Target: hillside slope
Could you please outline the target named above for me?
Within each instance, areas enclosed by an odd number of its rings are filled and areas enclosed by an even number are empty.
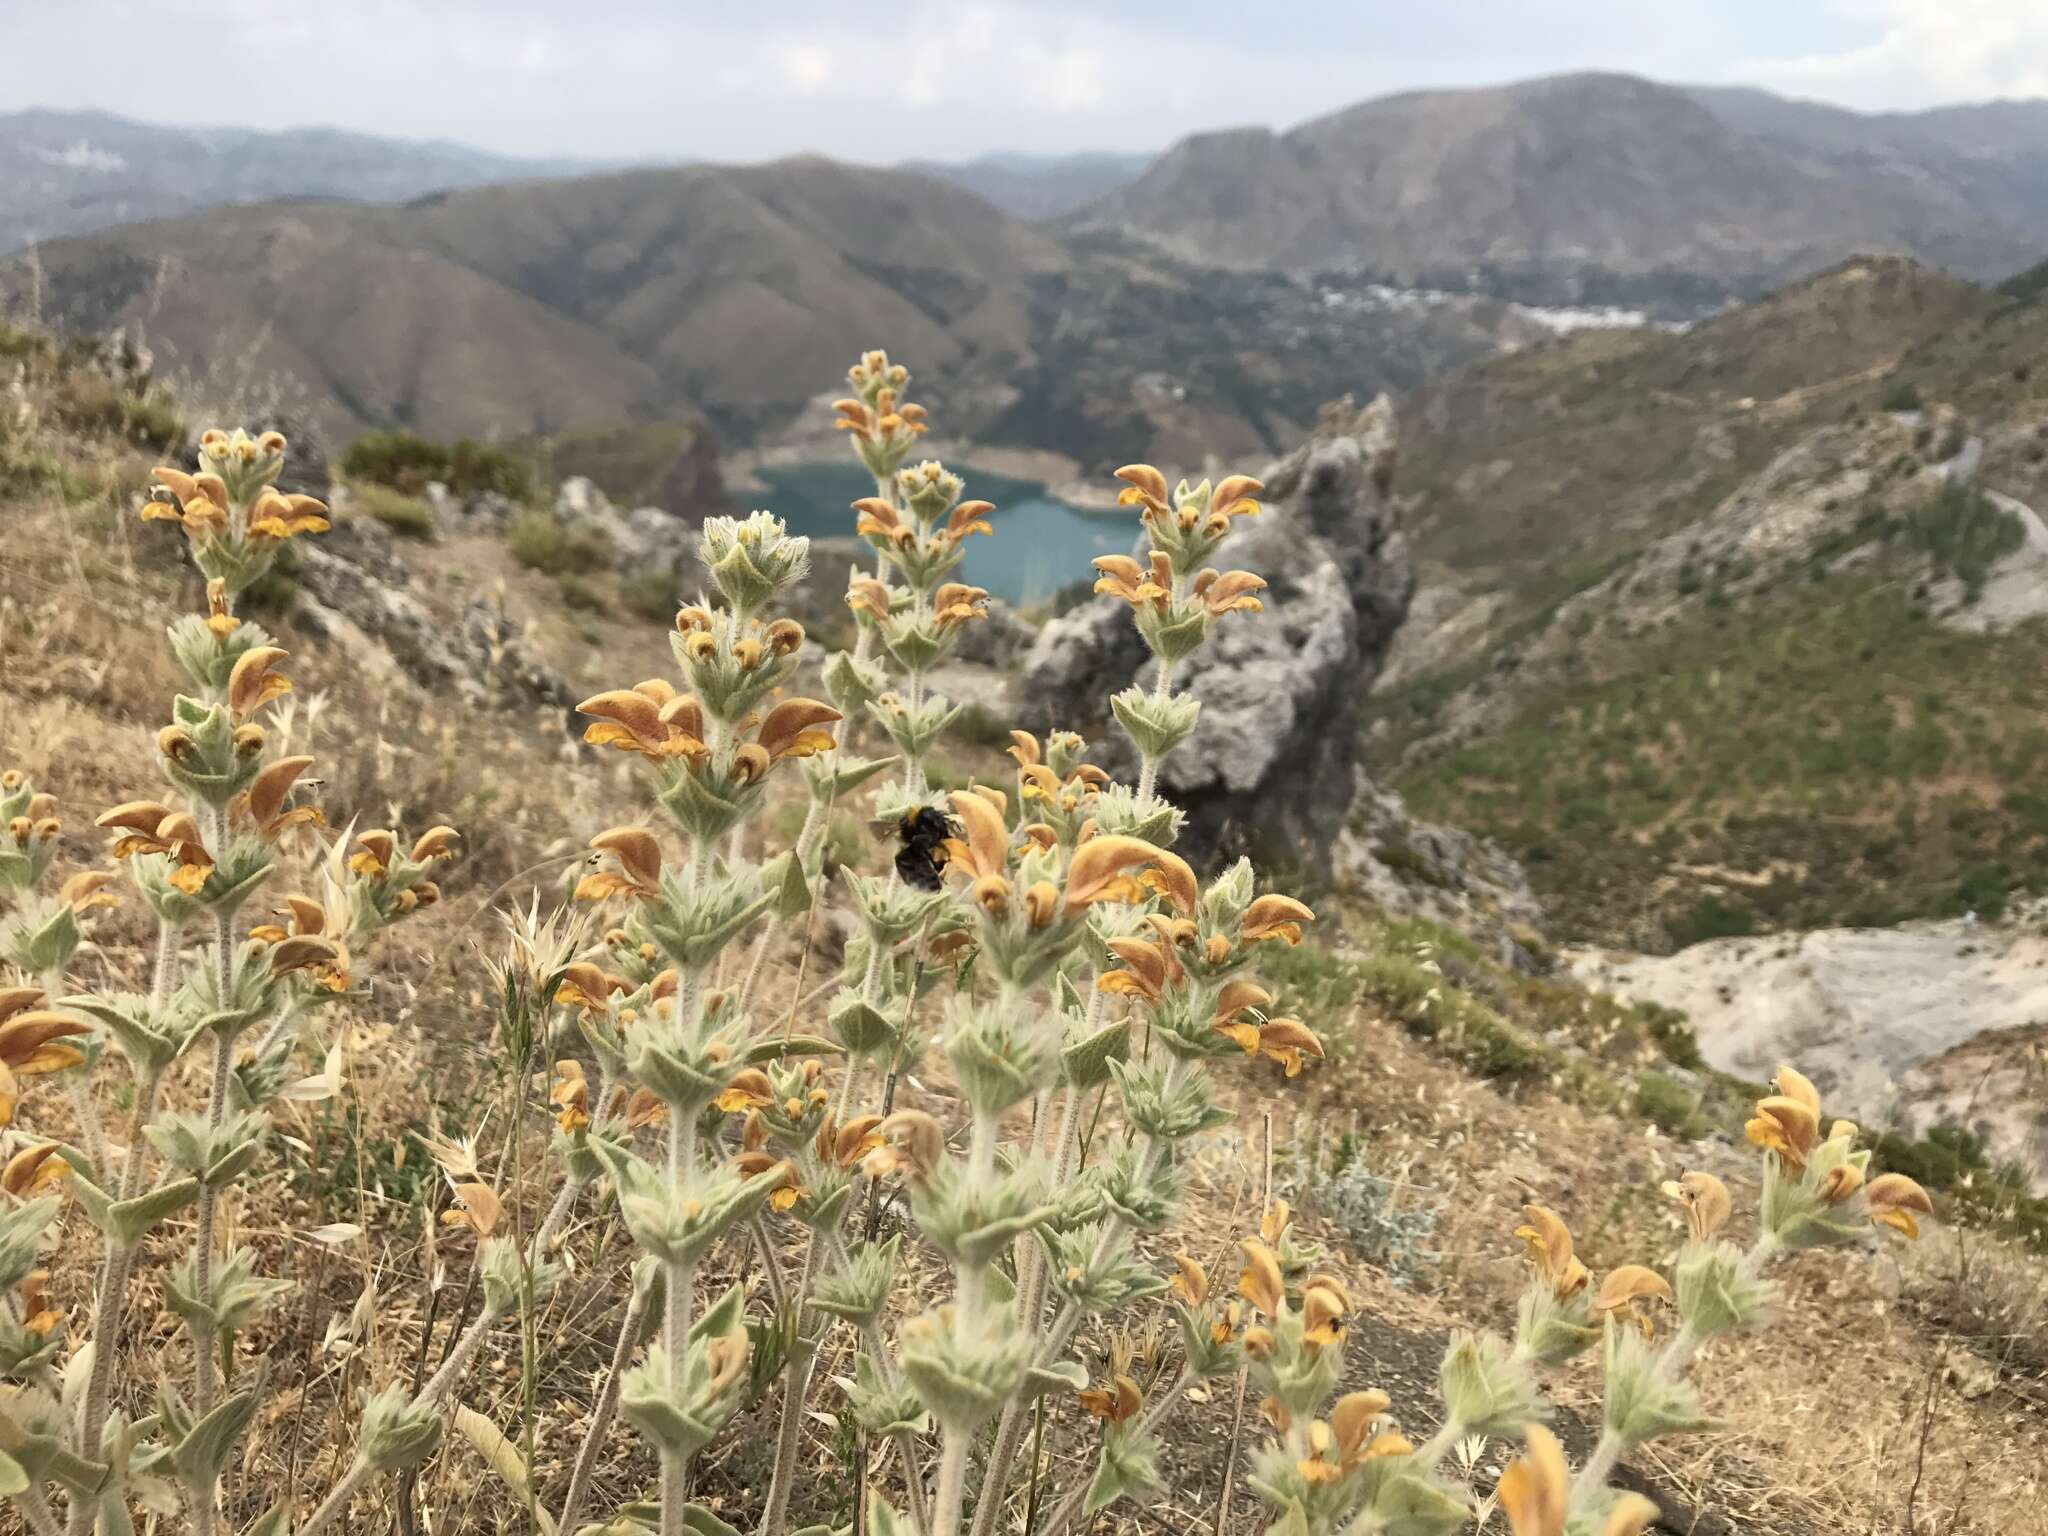
[[[1412,634],[1372,706],[1376,761],[1422,813],[1496,835],[1523,860],[1567,937],[1654,949],[1723,933],[2000,909],[2010,892],[2048,884],[2048,692],[2048,557],[2034,508],[2048,492],[2048,392],[2032,366],[2048,333],[2048,307],[1985,294],[1899,261],[1854,263],[1680,337],[1586,340],[1468,368],[1412,403],[1410,416],[1436,428],[1404,471],[1418,489],[1415,537],[1434,564]]]
[[[1173,147],[1137,181],[1076,218],[1149,232],[1182,250],[1237,264],[1311,268],[1351,263],[1399,281],[1462,285],[1476,277],[1517,296],[1644,295],[1668,301],[1758,289],[1863,250],[1898,250],[1975,277],[1999,277],[2038,255],[2039,239],[1979,188],[1967,188],[1923,160],[1905,175],[1791,150],[1677,88],[1625,76],[1584,73],[1477,90],[1415,92],[1368,101],[1277,134],[1261,127],[1197,135]]]
[[[1280,451],[1300,435],[1325,399],[1413,386],[1434,369],[1545,334],[1541,325],[1494,299],[1412,302],[1356,282],[1213,270],[1113,235],[1069,240],[1006,216],[967,190],[917,173],[861,168],[808,157],[749,167],[688,167],[470,189],[391,208],[302,202],[232,207],[55,243],[0,270],[0,300],[86,333],[124,326],[173,374],[236,381],[287,374],[304,389],[312,415],[336,437],[375,427],[515,436],[704,412],[734,445],[774,439],[805,419],[851,357],[883,335],[949,403],[948,428],[964,437],[1056,450],[1094,470],[1148,456],[1197,468],[1203,456]]]

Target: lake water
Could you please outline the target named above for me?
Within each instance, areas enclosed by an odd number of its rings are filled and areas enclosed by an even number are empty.
[[[993,536],[976,535],[965,542],[966,558],[955,578],[986,589],[993,595],[1020,606],[1043,601],[1071,583],[1093,580],[1092,559],[1102,554],[1131,553],[1141,531],[1134,511],[1087,513],[1050,497],[1042,485],[963,468],[968,497],[994,502]],[[792,533],[818,538],[853,537],[856,518],[850,503],[873,492],[873,481],[852,462],[766,466],[755,471],[768,490],[739,496],[747,508],[764,507],[783,519]]]

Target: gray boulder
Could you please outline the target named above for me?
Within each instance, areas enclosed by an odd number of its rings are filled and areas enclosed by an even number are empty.
[[[644,506],[629,511],[616,506],[590,479],[578,476],[565,479],[557,489],[555,516],[566,525],[595,528],[603,532],[609,541],[615,566],[627,576],[656,570],[678,575],[694,565],[697,542],[696,527],[658,507]]]
[[[1246,568],[1266,578],[1264,614],[1226,617],[1174,681],[1203,700],[1198,730],[1164,765],[1159,785],[1190,817],[1183,843],[1205,858],[1250,851],[1325,869],[1354,797],[1360,709],[1414,595],[1415,568],[1388,492],[1397,445],[1391,406],[1384,396],[1361,409],[1348,399],[1326,409],[1311,439],[1264,472],[1263,515],[1243,521],[1216,557],[1219,568]],[[1100,761],[1122,776],[1135,772],[1127,744],[1106,717],[1106,697],[1134,682],[1150,682],[1150,661],[1124,606],[1101,600],[1046,625],[1029,652],[1020,694],[1026,726],[1038,730],[1070,726],[1088,736]]]

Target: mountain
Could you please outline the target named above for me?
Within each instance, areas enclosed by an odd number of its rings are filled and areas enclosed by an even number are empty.
[[[1069,214],[1128,185],[1153,161],[1153,155],[1098,152],[1066,155],[989,154],[966,162],[908,161],[904,167],[966,187],[1015,218],[1044,221]]]
[[[447,142],[398,140],[328,129],[265,131],[241,128],[186,129],[143,123],[107,113],[33,109],[0,115],[0,255],[26,244],[220,204],[286,197],[323,197],[398,203],[436,190],[584,170],[587,162],[518,160]]]
[[[1820,168],[1852,176],[1870,174],[1953,187],[1973,212],[2005,220],[2048,238],[2048,100],[2016,100],[1954,106],[1909,113],[1862,114],[1822,104],[1781,98],[1760,90],[1737,88],[1690,88],[1688,93],[1732,127]]]
[[[1420,814],[1494,837],[1519,859],[1565,938],[1657,951],[1720,935],[1997,912],[2024,892],[2048,891],[2048,756],[2039,751],[2048,699],[2048,420],[2048,302],[1990,293],[1897,257],[1852,261],[1682,333],[1595,333],[1458,369],[1403,402],[1415,446],[1401,465],[1424,582],[1368,712],[1371,760]]]
[[[1072,217],[1077,224],[1148,232],[1174,249],[1244,266],[1357,267],[1403,283],[1491,289],[1553,302],[1583,297],[1681,302],[1756,291],[1864,250],[1900,251],[1974,277],[1999,277],[2039,257],[2042,234],[2017,208],[2000,208],[1996,187],[2048,175],[2048,147],[2025,131],[2026,113],[2047,103],[1953,111],[1922,131],[1951,149],[1894,166],[1880,151],[1884,124],[1753,93],[1698,93],[1627,76],[1582,73],[1484,89],[1415,92],[1364,102],[1281,133],[1258,127],[1200,134],[1176,144],[1131,185]]]
[[[943,403],[948,434],[1059,451],[1095,469],[1149,455],[1197,467],[1203,455],[1267,454],[1300,437],[1326,399],[1412,386],[1440,367],[1548,333],[1539,321],[1496,299],[1415,300],[1354,281],[1207,268],[1111,233],[1070,237],[1008,217],[971,192],[925,175],[801,157],[757,166],[691,166],[464,189],[393,206],[297,201],[233,206],[53,243],[0,269],[0,298],[78,331],[125,327],[166,372],[219,385],[293,378],[332,436],[397,425],[432,435],[522,435],[706,413],[728,443],[761,443],[823,416],[815,404],[860,352],[884,336]]]

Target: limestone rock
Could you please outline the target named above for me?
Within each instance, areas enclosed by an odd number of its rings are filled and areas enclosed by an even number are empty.
[[[1361,410],[1347,400],[1328,409],[1310,440],[1265,472],[1264,514],[1242,523],[1215,559],[1220,568],[1246,568],[1266,577],[1265,613],[1225,619],[1174,681],[1203,700],[1195,736],[1164,765],[1160,787],[1190,815],[1185,843],[1206,857],[1248,850],[1323,867],[1353,799],[1359,710],[1414,593],[1414,567],[1388,493],[1396,446],[1391,406],[1383,397]],[[1104,718],[1108,694],[1149,678],[1149,659],[1125,609],[1103,600],[1047,624],[1030,650],[1021,692],[1028,729],[1079,728],[1113,772],[1132,773],[1127,744]]]
[[[578,695],[565,680],[529,653],[524,638],[486,604],[471,601],[455,624],[438,615],[412,587],[410,573],[391,555],[389,532],[364,518],[335,528],[352,530],[349,536],[323,544],[307,541],[300,550],[298,621],[316,633],[377,643],[406,675],[430,691],[453,694],[472,707],[512,703],[571,707]]]

